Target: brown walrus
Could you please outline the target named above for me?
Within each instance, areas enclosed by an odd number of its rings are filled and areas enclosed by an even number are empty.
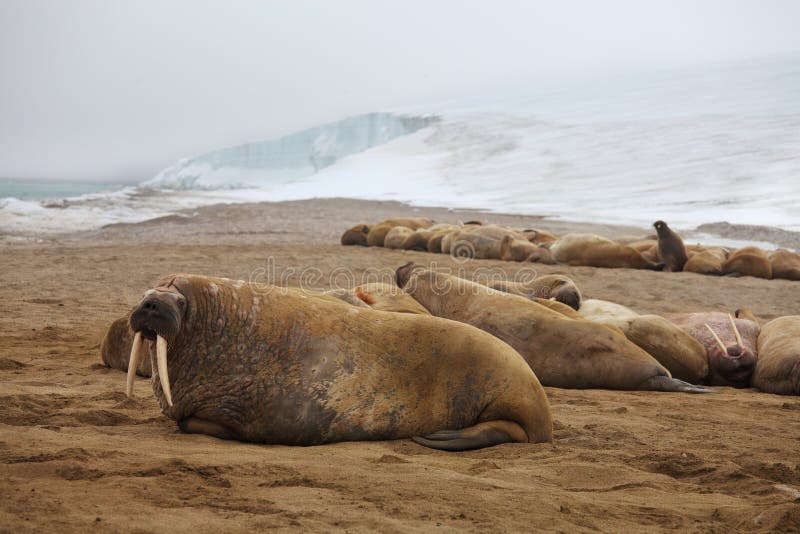
[[[497,225],[486,225],[484,226],[465,227],[444,237],[441,244],[442,252],[447,253],[454,257],[469,259],[501,259],[501,251],[503,239],[509,236],[513,238],[526,241],[520,233],[512,229]]]
[[[558,274],[538,276],[531,281],[523,282],[517,282],[505,280],[492,280],[485,284],[493,289],[517,295],[530,299],[549,299],[553,298],[575,310],[580,309],[581,299],[581,292],[573,280],[566,276]]]
[[[800,395],[800,315],[780,317],[769,322],[762,327],[757,341],[758,355],[755,370],[752,377],[752,385],[760,390],[771,393],[785,395]]]
[[[367,246],[384,246],[384,240],[387,234],[392,228],[400,226],[415,230],[419,228],[425,228],[433,225],[433,221],[426,218],[394,218],[384,220],[371,227],[367,235]]]
[[[772,279],[772,266],[770,261],[765,252],[757,247],[749,246],[734,251],[722,265],[722,271],[723,275],[741,276],[750,276],[768,279]]]
[[[722,267],[729,255],[728,249],[721,247],[706,247],[689,253],[689,257],[683,268],[684,271],[708,275],[722,275]]]
[[[342,441],[397,439],[411,437],[425,446],[446,450],[466,450],[508,442],[552,441],[552,417],[545,392],[520,355],[504,343],[472,327],[429,316],[384,312],[354,307],[330,297],[320,298],[298,289],[251,285],[241,281],[193,275],[172,275],[159,281],[133,310],[129,321],[135,334],[130,365],[138,361],[144,342],[154,368],[153,389],[164,414],[177,422],[181,431],[252,442],[292,445],[310,445]],[[131,395],[135,375],[129,372],[127,393]]]
[[[779,249],[769,253],[768,257],[771,263],[772,269],[772,274],[773,278],[793,280],[800,280],[800,254],[795,253],[785,249]]]
[[[527,240],[512,237],[511,235],[507,235],[502,240],[500,244],[500,259],[504,261],[531,262],[536,262],[546,264],[555,264],[550,251],[546,246],[541,246]]]
[[[403,226],[396,226],[387,232],[384,238],[384,247],[390,249],[402,249],[404,241],[415,232],[414,230]]]
[[[666,319],[657,315],[640,314],[631,309],[616,303],[595,299],[588,299],[581,303],[579,313],[588,320],[614,326],[620,329],[628,339],[644,350],[668,369],[673,377],[693,383],[702,383],[706,378],[709,370],[708,359],[705,347],[691,336]]]
[[[107,331],[101,344],[101,359],[108,366],[115,369],[123,371],[127,371],[133,340],[133,333],[130,328],[129,323],[129,316],[126,315],[114,321]],[[140,376],[147,377],[151,377],[151,369],[149,359],[142,359],[138,365],[135,373]]]
[[[587,266],[609,268],[625,268],[659,270],[663,269],[663,264],[656,263],[647,259],[637,250],[631,247],[594,234],[567,234],[551,245],[550,250],[555,261],[574,266]]]
[[[706,349],[708,357],[709,371],[708,383],[712,385],[730,386],[740,388],[748,387],[756,362],[756,343],[759,331],[758,323],[743,317],[734,319],[730,314],[718,312],[701,312],[697,313],[670,314],[665,317],[678,326],[701,343]]]
[[[340,240],[342,245],[349,246],[355,245],[362,246],[367,246],[367,236],[371,227],[366,224],[359,224],[345,231]]]
[[[660,260],[664,265],[664,271],[678,272],[683,270],[684,265],[688,259],[685,247],[683,241],[679,235],[670,229],[664,221],[658,220],[653,225],[657,231],[658,239],[658,252]]]
[[[399,248],[406,250],[428,251],[430,239],[439,234],[443,232],[452,231],[458,229],[458,226],[452,224],[440,223],[426,228],[421,228],[416,230],[410,235],[406,239]]]
[[[470,324],[487,332],[510,344],[523,356],[544,385],[565,388],[597,388],[631,390],[648,390],[701,393],[707,390],[673,378],[668,371],[651,356],[629,341],[617,330],[588,321],[572,319],[522,297],[494,290],[486,286],[409,263],[397,269],[397,283],[434,315]]]

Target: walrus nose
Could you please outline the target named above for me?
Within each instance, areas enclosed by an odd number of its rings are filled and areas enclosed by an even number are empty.
[[[727,352],[730,357],[739,358],[742,354],[742,349],[738,345],[734,345],[727,348]]]

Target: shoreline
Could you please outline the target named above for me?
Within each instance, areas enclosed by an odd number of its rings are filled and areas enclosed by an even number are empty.
[[[641,236],[654,234],[653,228],[631,224],[603,223],[565,219],[547,215],[498,212],[476,208],[457,208],[422,206],[391,200],[367,200],[335,197],[271,202],[267,201],[207,204],[199,207],[182,209],[173,213],[137,222],[124,222],[108,224],[98,229],[58,233],[44,232],[25,232],[0,234],[0,245],[13,245],[78,242],[100,238],[146,237],[146,228],[165,227],[185,238],[189,225],[196,230],[190,233],[204,235],[209,241],[213,241],[212,235],[248,233],[253,236],[271,235],[274,231],[257,223],[258,215],[268,212],[293,213],[332,213],[337,205],[362,211],[364,215],[362,219],[346,218],[335,228],[320,229],[328,241],[337,239],[345,229],[357,224],[374,222],[385,216],[413,216],[428,217],[440,222],[455,222],[472,219],[478,219],[494,223],[537,228],[561,235],[568,233],[594,233],[611,238],[634,235]],[[700,224],[693,230],[681,231],[687,244],[700,243],[699,239],[708,239],[701,244],[718,244],[723,246],[740,247],[750,244],[766,248],[770,246],[800,250],[800,232],[775,227],[714,222]],[[283,232],[296,233],[314,239],[318,237],[308,228],[302,228],[302,223],[284,227]]]

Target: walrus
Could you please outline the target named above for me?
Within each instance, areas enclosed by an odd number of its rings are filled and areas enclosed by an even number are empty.
[[[524,283],[505,280],[491,280],[485,284],[494,289],[531,299],[553,299],[566,305],[575,310],[580,309],[581,299],[581,293],[575,282],[567,276],[558,274],[538,276],[532,280]]]
[[[102,361],[108,366],[115,369],[127,372],[133,340],[133,333],[130,328],[129,323],[129,316],[126,315],[114,321],[108,329],[102,341],[100,349]],[[142,359],[139,363],[135,371],[137,375],[145,377],[151,377],[151,372],[150,361],[147,359]]]
[[[756,362],[757,339],[759,331],[758,323],[743,317],[734,318],[730,314],[718,312],[700,312],[698,313],[688,313],[670,314],[665,317],[697,340],[706,348],[709,367],[708,383],[712,385],[729,386],[740,388],[748,387]]]
[[[438,223],[426,228],[419,228],[406,238],[399,248],[406,250],[428,251],[429,240],[440,232],[452,231],[460,228],[455,225],[447,223]]]
[[[402,226],[396,226],[387,232],[384,239],[384,247],[390,249],[403,249],[403,244],[407,238],[411,236],[415,231],[409,228]]]
[[[762,327],[757,342],[758,356],[752,379],[752,385],[765,392],[783,395],[800,395],[800,315],[780,317],[769,322]]]
[[[370,230],[371,226],[366,224],[359,224],[345,231],[340,240],[342,245],[349,246],[355,245],[362,246],[367,246],[367,236]]]
[[[550,250],[555,261],[573,266],[586,266],[610,268],[625,268],[659,270],[663,269],[663,264],[656,263],[648,260],[638,251],[631,247],[594,234],[567,234],[552,244]]]
[[[721,247],[709,247],[693,252],[689,252],[688,260],[684,265],[683,270],[687,272],[691,272],[708,275],[722,275],[722,267],[729,255],[729,251],[725,248]]]
[[[723,264],[721,270],[723,275],[736,276],[750,276],[768,279],[772,279],[772,265],[765,252],[757,247],[749,246],[734,251]]]
[[[503,239],[509,237],[527,242],[519,232],[499,225],[484,225],[486,226],[465,227],[443,238],[442,245],[442,251],[454,257],[473,259],[501,259],[501,251]],[[449,249],[445,244],[449,239]]]
[[[595,322],[613,325],[620,329],[629,340],[644,350],[670,371],[673,377],[693,383],[701,383],[706,379],[709,369],[707,353],[705,347],[694,338],[666,319],[657,315],[647,314],[640,314],[631,309],[616,303],[595,299],[583,300],[578,311],[585,319]]]
[[[384,220],[371,227],[367,235],[367,245],[380,247],[384,246],[384,240],[387,234],[392,228],[400,226],[412,229],[423,228],[428,227],[434,224],[431,219],[423,218],[394,218]]]
[[[153,391],[165,415],[176,421],[181,431],[249,442],[291,445],[311,445],[344,441],[400,439],[410,437],[422,445],[443,450],[468,450],[508,442],[551,442],[553,433],[550,406],[541,384],[517,352],[500,340],[469,326],[433,317],[356,308],[329,296],[321,298],[299,289],[252,285],[241,281],[187,274],[166,276],[144,295],[129,317],[134,339],[130,362],[133,370],[145,344],[154,370]],[[134,373],[128,372],[127,395],[132,395]]]
[[[434,315],[466,323],[492,334],[515,348],[535,372],[543,385],[573,389],[596,388],[630,390],[647,390],[701,393],[709,390],[672,378],[669,371],[643,350],[627,340],[622,333],[606,326],[579,319],[572,319],[522,297],[494,290],[486,286],[410,263],[396,269],[397,283]]]
[[[669,228],[667,224],[662,220],[658,220],[653,225],[657,232],[658,238],[658,252],[660,260],[664,265],[664,271],[679,272],[683,270],[684,265],[688,259],[685,247],[683,241],[679,235]]]
[[[768,257],[771,263],[773,278],[777,278],[791,280],[800,280],[800,254],[795,253],[785,249],[778,249],[769,253]]]
[[[531,262],[537,262],[547,264],[551,264],[555,263],[548,248],[535,244],[531,241],[512,237],[511,235],[507,235],[501,240],[500,247],[500,259],[504,261]]]

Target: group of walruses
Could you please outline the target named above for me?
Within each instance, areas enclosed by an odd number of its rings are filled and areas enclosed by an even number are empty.
[[[768,392],[800,395],[800,316],[780,317],[761,327],[750,312],[678,314],[665,317],[646,315],[607,301],[584,299],[576,283],[562,275],[543,276],[525,283],[502,280],[480,283],[411,262],[396,269],[393,283],[371,283],[344,290],[312,291],[189,274],[171,275],[156,282],[129,313],[112,324],[101,346],[102,359],[108,365],[128,372],[126,392],[131,396],[137,375],[152,376],[152,388],[164,414],[186,432],[259,443],[305,445],[345,441],[411,438],[428,447],[445,450],[467,450],[508,442],[551,442],[553,433],[550,406],[543,386],[699,393],[712,391],[697,384],[755,387]]]
[[[613,240],[598,235],[571,233],[560,237],[546,231],[511,227],[472,221],[460,224],[436,223],[426,218],[391,218],[373,225],[359,224],[345,231],[341,238],[342,245],[371,246],[449,254],[455,257],[512,261],[522,261],[608,268],[626,268],[693,272],[701,274],[800,280],[800,254],[784,249],[767,251],[751,246],[738,249],[717,246],[685,245],[679,235],[672,231],[664,221],[655,221],[656,235],[624,238]]]

